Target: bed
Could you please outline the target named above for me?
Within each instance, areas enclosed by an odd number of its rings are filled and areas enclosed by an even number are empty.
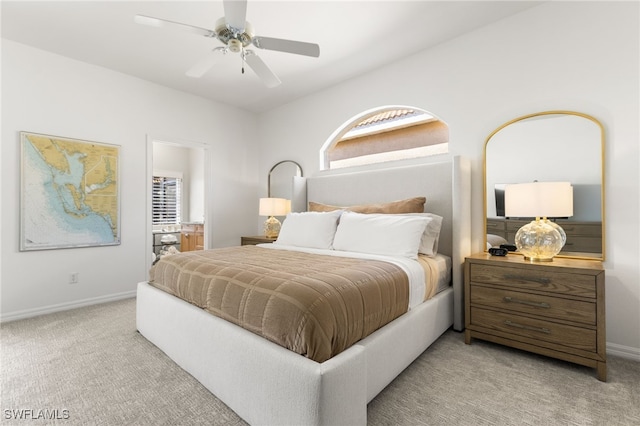
[[[462,264],[470,249],[469,164],[460,157],[450,157],[445,161],[379,170],[337,174],[325,174],[307,178],[307,199],[318,203],[341,206],[384,202],[422,195],[427,198],[425,210],[443,218],[437,251],[450,257],[452,284],[425,302],[418,304],[383,327],[323,362],[317,362],[283,347],[144,282],[138,283],[137,302],[137,326],[140,333],[159,348],[250,424],[311,424],[349,425],[366,424],[366,405],[448,328],[463,330]]]

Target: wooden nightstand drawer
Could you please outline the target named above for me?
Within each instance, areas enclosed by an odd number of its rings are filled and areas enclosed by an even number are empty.
[[[563,248],[564,251],[575,252],[599,253],[602,249],[602,239],[598,237],[574,236],[568,235],[566,244]]]
[[[592,352],[596,352],[596,330],[572,326],[539,319],[471,307],[471,313],[472,321],[474,325],[496,331],[506,333],[513,336],[519,336],[569,347],[585,351]]]
[[[487,233],[492,233],[494,234],[499,233],[497,234],[504,233],[506,230],[506,222],[503,220],[497,220],[487,219],[486,224]]]
[[[542,316],[548,318],[552,318],[592,325],[596,325],[596,304],[591,302],[567,299],[536,294],[518,292],[507,290],[476,285],[471,288],[471,304]]]
[[[507,231],[515,234],[521,227],[531,222],[531,220],[508,220],[506,226]]]
[[[471,264],[470,279],[473,282],[507,286],[514,289],[548,292],[581,297],[596,298],[595,278],[591,275],[584,275],[542,270],[534,268],[529,269],[482,264]]]
[[[586,223],[582,222],[574,223],[569,222],[569,223],[558,222],[558,223],[566,233],[567,237],[572,236],[577,236],[594,237],[600,239],[602,231],[602,226],[600,222],[590,223]]]
[[[276,241],[276,238],[271,238],[264,236],[242,236],[241,239],[241,245],[255,245],[259,244],[272,243]]]

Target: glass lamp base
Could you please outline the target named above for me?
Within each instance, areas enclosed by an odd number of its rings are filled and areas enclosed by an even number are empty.
[[[551,226],[555,228],[560,234],[562,241],[562,246],[563,248],[566,242],[566,234],[562,227],[561,227],[556,223],[545,218],[546,219],[541,219],[542,221]]]
[[[545,219],[537,219],[520,228],[516,234],[515,240],[515,244],[519,252],[524,255],[526,260],[535,261],[552,261],[554,256],[560,252],[566,241],[566,235],[560,226]]]
[[[269,238],[277,238],[279,234],[281,228],[281,224],[279,220],[272,216],[270,216],[264,223],[264,235]]]

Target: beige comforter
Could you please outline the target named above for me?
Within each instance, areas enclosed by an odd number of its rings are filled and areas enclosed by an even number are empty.
[[[242,246],[229,248],[181,253],[163,258],[150,271],[150,284],[291,350],[321,363],[408,311],[409,285],[407,274],[398,266],[383,261],[341,257],[262,248],[255,246]]]

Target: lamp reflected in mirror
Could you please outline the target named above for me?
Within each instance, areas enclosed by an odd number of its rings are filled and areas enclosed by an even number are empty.
[[[524,255],[524,260],[537,261],[551,261],[562,249],[566,242],[566,234],[562,227],[551,220],[558,218],[567,218],[573,216],[573,188],[569,182],[534,182],[509,185],[505,186],[505,214],[510,217],[531,218],[536,217],[533,221],[521,227],[515,235],[515,242],[518,252]]]

